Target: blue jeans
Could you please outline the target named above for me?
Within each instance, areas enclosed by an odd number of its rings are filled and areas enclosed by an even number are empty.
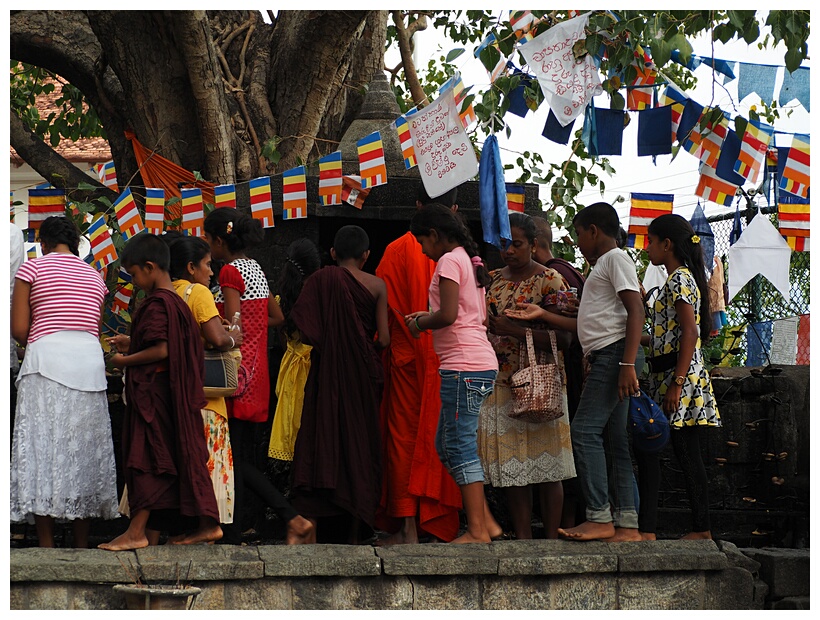
[[[443,369],[438,371],[441,377],[441,409],[435,441],[436,449],[442,463],[454,479],[457,485],[461,486],[476,482],[484,482],[483,468],[477,453],[477,433],[481,404],[493,391],[497,371],[456,371]]]
[[[578,479],[587,506],[586,517],[588,521],[598,523],[613,523],[616,527],[637,528],[638,524],[627,425],[629,399],[619,400],[618,394],[619,362],[623,359],[624,339],[589,354],[591,368],[585,383],[571,428],[572,441]],[[635,362],[636,375],[640,374],[644,361],[643,349],[639,347]],[[610,506],[610,497],[614,505],[614,516]]]

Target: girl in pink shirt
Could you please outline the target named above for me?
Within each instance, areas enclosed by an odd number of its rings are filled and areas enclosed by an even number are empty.
[[[467,519],[467,532],[453,541],[457,543],[488,542],[503,532],[491,514],[484,495],[484,474],[477,450],[477,432],[480,407],[485,398],[492,393],[498,368],[496,355],[486,336],[485,286],[491,281],[469,231],[454,212],[444,205],[434,203],[420,208],[412,218],[410,229],[421,245],[423,253],[437,263],[429,291],[430,312],[413,312],[404,318],[412,335],[418,339],[422,331],[433,330],[433,344],[440,361],[442,407],[436,437],[436,448],[442,462],[459,486]]]

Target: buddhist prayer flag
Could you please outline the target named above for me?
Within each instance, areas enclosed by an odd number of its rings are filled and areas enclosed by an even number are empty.
[[[118,286],[115,293],[112,305],[113,311],[116,313],[123,313],[128,311],[133,291],[133,285],[129,284],[123,284],[125,285]]]
[[[525,199],[524,187],[520,185],[507,183],[506,186],[507,201],[508,211],[513,212],[524,212],[524,197]]]
[[[165,197],[164,189],[160,188],[146,188],[145,209],[145,226],[147,231],[151,234],[158,235],[162,234],[164,227]]]
[[[324,206],[337,205],[342,204],[341,192],[342,190],[342,158],[341,151],[336,151],[328,155],[319,159],[319,184],[318,188],[320,204]]]
[[[45,219],[51,216],[65,216],[65,191],[62,189],[28,189],[28,228],[32,230],[38,230]]]
[[[463,103],[469,89],[465,89],[461,74],[457,73],[447,80],[439,89],[439,97],[445,95],[448,90],[452,87],[459,117],[465,129],[473,122],[477,119],[472,104],[466,105]],[[410,115],[409,111],[406,116]]]
[[[757,177],[765,161],[769,143],[774,131],[773,127],[750,119],[747,123],[741,144],[741,148],[738,160],[733,167],[735,171],[751,183],[756,183]]]
[[[667,194],[631,193],[631,200],[627,246],[643,250],[647,245],[646,240],[647,230],[651,221],[660,215],[672,213],[674,196]]]
[[[406,169],[414,168],[417,164],[412,138],[406,118],[401,115],[394,123],[397,130]]]
[[[806,199],[810,182],[810,136],[803,134],[797,134],[793,136],[791,147],[780,178],[779,188],[784,191]]]
[[[100,182],[107,187],[116,190],[118,187],[116,172],[113,160],[108,162],[94,165],[92,168],[96,173]]]
[[[653,86],[656,80],[657,74],[656,68],[649,55],[639,47],[638,53],[643,53],[643,63],[640,63],[637,58],[632,63],[637,73],[636,77],[632,81],[627,90],[627,109],[640,111],[652,107],[652,101],[654,90]]]
[[[358,155],[360,164],[361,182],[361,187],[367,189],[387,183],[387,171],[382,140],[379,131],[376,131],[358,141],[357,144]]]
[[[92,256],[92,264],[100,271],[109,264],[117,260],[118,256],[103,216],[99,216],[95,221],[93,221],[87,232],[91,246]]]
[[[701,165],[699,182],[695,191],[697,196],[716,203],[726,206],[730,206],[735,196],[738,186],[722,179],[718,177],[715,169],[705,165]]]
[[[504,73],[507,67],[507,59],[501,52],[497,42],[497,38],[494,33],[490,33],[479,45],[474,52],[474,56],[479,59],[482,52],[486,49],[490,48],[495,50],[499,53],[499,58],[494,67],[491,69],[485,65],[490,76],[490,82],[493,83]]]
[[[360,210],[370,190],[362,187],[361,178],[356,175],[345,175],[343,178],[343,185],[341,193],[341,197],[342,201],[355,207]]]
[[[779,203],[778,208],[779,230],[792,250],[801,252],[806,251],[810,251],[809,243],[810,239],[810,204],[793,204]]]
[[[132,277],[124,267],[120,266],[117,279],[118,283],[132,283]]]
[[[532,37],[531,30],[537,21],[537,18],[528,10],[520,10],[518,11],[510,11],[509,20],[509,24],[515,35],[517,42],[523,39],[531,41]]]
[[[701,134],[700,151],[699,156],[701,161],[706,165],[716,169],[722,145],[729,129],[728,120],[722,116],[718,123],[708,122],[706,127]]]
[[[307,203],[306,180],[305,166],[299,166],[292,169],[285,171],[282,176],[283,182],[283,220],[307,218]]]
[[[236,193],[234,184],[222,184],[214,187],[214,204],[215,208],[223,208],[227,207],[232,208],[236,208]]]
[[[659,106],[672,106],[672,141],[677,141],[677,133],[683,111],[685,107],[687,99],[686,95],[672,85],[668,85],[659,99]]]
[[[192,236],[200,237],[204,236],[204,216],[202,190],[199,188],[183,188],[181,191],[182,215],[182,228],[185,234]]]
[[[270,177],[265,176],[254,179],[249,182],[250,200],[251,205],[252,217],[261,221],[264,228],[274,227],[274,219],[271,198]]]
[[[127,240],[144,230],[142,219],[130,189],[128,187],[117,199],[113,206],[120,231],[124,240]]]

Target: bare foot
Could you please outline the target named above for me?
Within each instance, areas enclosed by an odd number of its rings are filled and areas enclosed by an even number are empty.
[[[182,538],[173,542],[169,539],[169,544],[186,545],[204,543],[213,543],[222,538],[223,534],[221,527],[219,525],[209,526],[200,527],[200,528],[194,532],[186,535]]]
[[[468,532],[458,537],[451,542],[451,544],[457,544],[480,543],[490,543],[491,541],[490,536],[486,534],[482,537],[476,537]]]
[[[658,539],[656,539],[656,535],[657,534],[653,533],[640,532],[641,540],[649,540],[654,541]]]
[[[299,514],[287,523],[286,544],[290,545],[301,544],[311,544],[316,543],[316,529],[313,523]]]
[[[558,534],[568,539],[582,541],[607,539],[613,537],[616,531],[613,523],[598,523],[586,521],[577,526],[570,528],[558,528]]]
[[[389,536],[378,540],[373,544],[376,546],[387,546],[399,544],[419,544],[418,536],[413,536],[402,529]]]
[[[134,536],[127,531],[109,542],[98,545],[98,548],[111,551],[118,551],[131,550],[148,547],[149,545],[149,541],[144,535],[140,536]]]
[[[711,540],[712,538],[711,531],[703,531],[701,532],[691,532],[682,537],[681,536],[681,540],[707,540],[705,539]]]
[[[619,527],[615,529],[615,534],[611,537],[605,540],[605,542],[613,542],[636,541],[642,540],[641,534],[637,528],[623,528]]]
[[[181,544],[181,542],[186,536],[186,534],[180,534],[172,536],[171,536],[166,540],[166,544],[174,545],[175,544]]]

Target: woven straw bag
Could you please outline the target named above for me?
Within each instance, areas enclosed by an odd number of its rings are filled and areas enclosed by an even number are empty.
[[[555,420],[564,415],[563,400],[563,379],[558,360],[555,332],[549,329],[549,333],[554,363],[545,363],[544,355],[536,357],[532,329],[526,328],[526,349],[522,346],[520,350],[520,360],[519,369],[511,377],[511,389],[513,397],[513,410],[507,415],[516,420],[539,423]]]

